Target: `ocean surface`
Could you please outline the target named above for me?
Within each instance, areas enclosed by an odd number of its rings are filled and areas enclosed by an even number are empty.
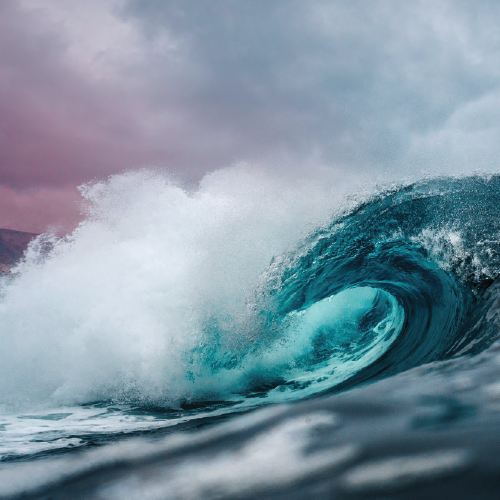
[[[295,189],[284,192],[242,178],[212,177],[192,194],[154,173],[135,172],[81,187],[86,199],[86,218],[73,233],[63,238],[47,234],[34,239],[21,262],[0,280],[0,498],[204,499],[217,498],[499,498],[500,483],[500,175],[428,179],[372,191],[361,198],[328,202],[328,195]]]

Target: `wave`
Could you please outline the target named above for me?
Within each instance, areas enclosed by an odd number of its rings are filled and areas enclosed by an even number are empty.
[[[308,336],[321,356],[310,356],[304,369],[308,372],[309,393],[339,391],[369,381],[375,381],[423,364],[481,352],[498,338],[498,329],[491,322],[490,311],[498,299],[496,280],[499,274],[499,212],[500,176],[483,177],[477,176],[459,179],[445,178],[420,182],[381,193],[349,212],[343,214],[305,240],[299,248],[275,260],[267,274],[261,293],[274,306],[270,322],[298,314],[306,315],[326,303],[349,293],[348,301],[336,314],[334,320],[326,319],[326,323],[309,329]],[[342,327],[344,338],[335,337],[335,320],[351,320],[353,307],[362,311],[348,327]],[[331,376],[320,380],[313,378],[317,369],[324,366]],[[335,360],[340,350],[342,360],[341,365],[330,372],[331,360]],[[338,375],[346,362],[354,365],[353,369]],[[380,314],[381,297],[385,299],[384,313]],[[368,289],[373,300],[365,301]],[[322,318],[329,318],[323,311]]]
[[[317,219],[325,219],[333,204],[326,191],[314,198],[305,190],[279,190],[238,174],[228,185],[227,177],[214,175],[195,193],[188,193],[157,174],[138,172],[113,177],[107,182],[84,186],[88,216],[73,234],[61,240],[45,234],[33,242],[11,278],[2,280],[0,308],[1,375],[0,402],[5,408],[45,404],[127,403],[177,409],[208,408],[216,402],[244,406],[299,399],[352,387],[392,375],[428,362],[479,353],[497,339],[497,330],[492,327],[488,313],[497,297],[495,278],[499,275],[500,176],[431,179],[382,191],[353,208],[339,212],[316,230]]]

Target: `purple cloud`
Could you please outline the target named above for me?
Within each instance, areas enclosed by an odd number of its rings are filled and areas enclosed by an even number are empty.
[[[60,201],[80,183],[131,168],[152,165],[167,169],[184,181],[197,181],[207,172],[242,160],[294,171],[309,168],[311,156],[323,165],[360,172],[390,172],[402,175],[419,168],[457,173],[479,168],[497,169],[500,98],[500,38],[496,35],[500,9],[496,2],[420,2],[412,3],[355,1],[267,1],[114,0],[81,2],[54,0],[6,0],[0,4],[0,184],[14,192],[5,199],[28,196],[26,189],[61,191]],[[16,225],[16,201],[9,207],[4,201],[2,218]],[[54,212],[68,210],[68,203],[54,200]],[[55,221],[48,214],[44,225]]]

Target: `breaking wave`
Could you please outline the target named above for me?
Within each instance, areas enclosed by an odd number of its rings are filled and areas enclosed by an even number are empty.
[[[386,190],[328,218],[332,203],[328,194],[296,189],[280,192],[275,185],[262,185],[240,173],[237,182],[216,174],[208,177],[196,193],[188,193],[157,174],[140,172],[114,176],[107,182],[82,187],[87,203],[87,219],[67,238],[40,236],[30,247],[23,262],[2,282],[0,308],[1,373],[0,402],[6,409],[45,404],[129,403],[180,410],[225,405],[247,405],[293,400],[343,389],[391,375],[428,362],[474,354],[491,345],[498,333],[489,323],[488,311],[497,297],[495,280],[499,273],[500,209],[500,177],[437,178]],[[329,221],[314,229],[317,219]]]

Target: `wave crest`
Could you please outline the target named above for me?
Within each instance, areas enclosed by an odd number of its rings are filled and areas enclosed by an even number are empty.
[[[342,390],[360,383],[386,377],[424,363],[481,351],[497,338],[487,313],[498,293],[492,284],[499,274],[500,176],[434,179],[382,192],[312,232],[312,222],[326,217],[331,205],[325,193],[315,198],[306,189],[278,190],[276,184],[253,183],[252,177],[213,175],[192,195],[154,173],[138,172],[115,176],[108,181],[83,189],[88,201],[88,217],[72,235],[64,239],[41,237],[31,246],[14,279],[3,282],[0,309],[0,340],[2,344],[0,401],[6,405],[48,400],[54,402],[125,401],[176,407],[213,401],[262,403],[300,398],[325,392]]]

